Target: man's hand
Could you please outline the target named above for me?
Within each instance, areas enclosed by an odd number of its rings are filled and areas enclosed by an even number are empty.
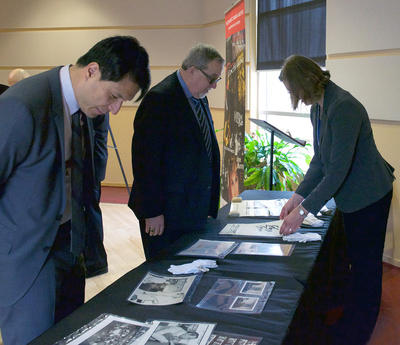
[[[160,215],[155,217],[145,219],[145,232],[150,236],[159,236],[163,234],[164,230],[164,215]]]
[[[304,199],[301,195],[294,193],[292,196],[282,208],[280,215],[280,219],[283,219],[289,215]]]

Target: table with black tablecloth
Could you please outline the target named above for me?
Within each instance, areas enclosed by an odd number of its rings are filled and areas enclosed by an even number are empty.
[[[144,263],[126,274],[86,303],[73,313],[47,331],[31,343],[35,345],[52,344],[83,326],[104,312],[143,321],[151,319],[187,321],[212,322],[218,324],[214,330],[263,337],[262,344],[297,344],[324,343],[319,333],[324,322],[323,315],[334,304],[337,288],[331,281],[338,266],[337,261],[342,257],[343,241],[340,222],[331,216],[323,216],[324,224],[321,228],[301,229],[302,233],[309,231],[320,233],[322,241],[296,244],[291,256],[250,256],[230,254],[223,259],[217,259],[218,267],[203,274],[201,279],[189,301],[181,304],[166,306],[144,306],[130,303],[126,300],[132,291],[149,271],[165,275],[171,274],[167,271],[171,264],[178,265],[196,260],[193,258],[174,255],[199,239],[210,239],[280,243],[286,243],[281,238],[267,239],[226,236],[217,235],[227,223],[253,223],[263,221],[259,218],[228,218],[229,204],[221,209],[216,220],[210,219],[204,232],[191,233],[183,236],[169,248],[168,254],[159,260]],[[224,313],[197,308],[195,305],[200,301],[218,278],[229,278],[245,280],[275,281],[275,286],[261,314]],[[241,195],[243,199],[258,200],[290,198],[292,192],[262,191],[246,191]]]

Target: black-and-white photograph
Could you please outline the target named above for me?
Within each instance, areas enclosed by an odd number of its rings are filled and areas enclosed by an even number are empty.
[[[90,345],[107,344],[114,345],[131,344],[136,337],[140,326],[135,325],[122,322],[118,321],[113,321],[89,338],[79,344],[84,345]]]
[[[264,338],[260,337],[250,336],[239,334],[224,332],[214,332],[209,339],[209,340],[207,345],[258,345],[261,341]]]
[[[240,292],[242,294],[261,295],[263,295],[262,294],[264,290],[267,285],[267,282],[255,281],[246,281],[242,288]]]
[[[178,253],[177,255],[192,256],[210,257],[217,258],[223,258],[227,255],[236,247],[237,243],[232,241],[228,241],[208,240],[199,239],[198,241],[188,248]]]
[[[157,327],[145,344],[146,345],[206,345],[209,338],[216,324],[206,323],[193,323],[170,321],[160,321]]]
[[[230,307],[230,309],[234,310],[249,311],[253,311],[255,307],[259,300],[259,298],[255,297],[249,297],[237,296],[234,300]]]
[[[293,244],[266,243],[252,242],[241,242],[238,247],[234,250],[232,254],[245,255],[253,255],[274,256],[290,256],[293,250],[294,246]]]
[[[84,326],[64,339],[57,342],[55,345],[121,345],[127,345],[131,344],[140,345],[144,344],[156,328],[158,324],[158,322],[151,324],[144,323],[110,314],[103,314],[98,318],[97,318],[87,325]]]
[[[174,276],[164,276],[148,272],[144,278],[133,291],[127,300],[130,302],[143,305],[169,305],[183,302],[186,296],[197,276],[194,275],[182,277]]]

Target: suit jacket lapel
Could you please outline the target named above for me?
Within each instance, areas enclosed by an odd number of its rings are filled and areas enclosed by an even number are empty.
[[[58,136],[61,155],[61,168],[62,172],[60,175],[61,179],[60,183],[64,185],[65,182],[64,179],[66,173],[65,170],[65,150],[64,127],[64,111],[63,106],[61,85],[59,73],[61,66],[50,71],[49,72],[49,80],[52,100],[51,107],[51,115],[54,121],[56,128]],[[62,193],[62,209],[64,209],[66,201],[66,197],[65,193]]]

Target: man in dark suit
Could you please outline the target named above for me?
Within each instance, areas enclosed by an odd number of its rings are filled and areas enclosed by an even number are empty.
[[[140,99],[149,87],[148,54],[134,37],[116,36],[100,41],[78,60],[76,64],[57,68],[20,81],[0,96],[0,326],[4,344],[26,344],[64,316],[83,303],[85,281],[82,253],[85,246],[86,208],[92,197],[94,175],[93,150],[93,118],[109,112],[116,114],[124,101],[133,99],[140,89]]]
[[[97,276],[108,272],[107,254],[103,242],[104,236],[102,214],[99,204],[101,195],[101,182],[105,178],[108,155],[107,142],[109,123],[109,114],[101,115],[93,119],[94,135],[94,164],[95,168],[94,193],[92,202],[88,206],[87,211],[88,215],[87,219],[86,246],[84,251],[85,267],[85,272],[86,278]]]
[[[198,231],[203,228],[209,215],[216,218],[219,204],[220,180],[220,155],[206,94],[211,88],[215,90],[224,66],[224,58],[212,47],[200,44],[192,48],[179,70],[171,74],[150,90],[144,98],[136,114],[134,125],[134,132],[132,144],[132,158],[134,179],[129,205],[139,220],[142,238],[146,259],[152,259],[160,255],[174,241],[186,232]]]

